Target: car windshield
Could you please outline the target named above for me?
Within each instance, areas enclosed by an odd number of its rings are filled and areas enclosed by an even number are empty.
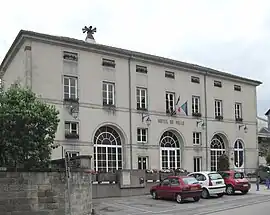
[[[182,180],[183,180],[185,184],[189,185],[194,184],[198,184],[199,183],[195,178],[191,177],[185,177],[187,178],[182,178]]]
[[[211,173],[207,175],[209,176],[211,180],[216,180],[223,179],[221,175],[217,173]]]
[[[237,179],[243,179],[244,178],[244,174],[240,172],[236,172],[234,175],[234,178]]]

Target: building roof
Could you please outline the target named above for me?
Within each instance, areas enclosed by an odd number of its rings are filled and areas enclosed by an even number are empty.
[[[56,45],[66,46],[71,47],[77,49],[107,54],[110,55],[120,56],[157,64],[162,65],[165,67],[170,67],[183,70],[190,71],[217,77],[228,79],[235,81],[242,82],[253,85],[257,86],[263,83],[262,82],[246,78],[223,72],[213,69],[189,63],[174,60],[166,58],[134,51],[114,47],[93,43],[89,43],[82,40],[67,37],[57,36],[35,32],[31,31],[21,30],[18,34],[10,48],[4,58],[0,66],[0,76],[4,76],[3,75],[22,44],[24,40],[28,39]]]

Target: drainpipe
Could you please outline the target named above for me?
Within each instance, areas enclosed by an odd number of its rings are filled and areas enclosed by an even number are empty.
[[[205,141],[206,157],[206,171],[208,171],[208,156],[209,158],[208,153],[208,121],[207,123],[208,116],[207,111],[208,113],[207,108],[207,86],[206,88],[207,84],[206,85],[207,77],[207,71],[204,75],[204,101],[205,111],[204,115],[205,115],[204,119],[205,135]]]
[[[130,170],[133,170],[133,151],[132,136],[133,138],[132,131],[132,96],[131,79],[131,60],[132,56],[131,54],[128,60],[128,67],[129,83],[129,135],[130,151]]]

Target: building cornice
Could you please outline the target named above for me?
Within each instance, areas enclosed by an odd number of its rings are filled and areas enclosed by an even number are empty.
[[[18,34],[14,41],[3,60],[0,66],[0,77],[3,76],[9,65],[20,48],[23,41],[27,40],[27,39],[55,45],[64,46],[71,48],[93,52],[125,58],[131,58],[135,60],[140,61],[147,63],[161,65],[167,68],[171,68],[198,73],[198,74],[207,75],[215,77],[224,79],[228,79],[236,82],[240,82],[256,86],[259,86],[262,82],[246,78],[223,72],[194,64],[187,63],[166,58],[148,54],[133,51],[99,44],[93,43],[89,43],[84,41],[66,37],[56,36],[45,34],[29,31],[21,30]]]

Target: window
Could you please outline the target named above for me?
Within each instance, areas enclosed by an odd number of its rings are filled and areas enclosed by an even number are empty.
[[[136,72],[141,73],[147,74],[148,70],[147,72],[147,67],[138,65],[136,65]]]
[[[168,78],[175,79],[175,73],[173,72],[165,71],[165,77]]]
[[[196,114],[200,113],[200,97],[198,96],[192,96],[192,114]]]
[[[215,79],[214,84],[215,87],[220,87],[221,89],[222,85],[221,81],[216,81]]]
[[[198,83],[199,85],[200,81],[200,78],[199,77],[191,76],[191,82],[194,83]]]
[[[102,61],[102,66],[115,68],[115,64],[116,65],[114,60],[107,59],[103,58]]]
[[[147,142],[147,138],[148,132],[147,128],[137,128],[137,142],[141,143],[145,143]]]
[[[79,156],[80,153],[75,151],[66,151],[66,155],[67,154],[69,158]]]
[[[194,172],[200,172],[202,168],[202,158],[200,157],[195,157],[193,158],[194,166]]]
[[[114,106],[115,104],[115,85],[114,83],[104,82],[103,83],[103,90],[102,88],[103,94],[103,105],[108,106]]]
[[[137,96],[137,109],[140,110],[147,110],[147,89],[143,88],[137,88],[136,92]]]
[[[166,113],[173,113],[175,110],[175,93],[170,92],[166,92]]]
[[[161,183],[162,186],[169,186],[170,185],[170,181],[167,177],[167,179],[164,179]]]
[[[222,110],[223,112],[222,107],[222,100],[215,100],[215,116],[216,118],[222,116],[223,115]]]
[[[148,164],[147,166],[148,161],[147,157],[138,157],[138,169],[147,169],[147,168]]]
[[[235,119],[238,121],[242,121],[242,104],[240,103],[235,103]]]
[[[78,134],[79,132],[79,127],[78,122],[65,122],[65,133],[68,134]]]
[[[199,183],[197,179],[193,177],[184,177],[186,178],[182,178],[182,179],[184,183],[185,184],[190,185],[194,184],[198,184]]]
[[[64,76],[64,99],[78,99],[78,90],[77,81],[77,77]]]
[[[241,86],[237,85],[234,85],[234,90],[237,91],[241,91]]]
[[[171,186],[179,186],[180,185],[179,180],[178,178],[170,178],[169,181],[170,179]]]
[[[77,62],[78,60],[78,54],[76,53],[65,51],[63,53],[63,59],[67,61]]]
[[[196,145],[200,145],[201,143],[201,133],[199,132],[193,132],[193,144]]]

